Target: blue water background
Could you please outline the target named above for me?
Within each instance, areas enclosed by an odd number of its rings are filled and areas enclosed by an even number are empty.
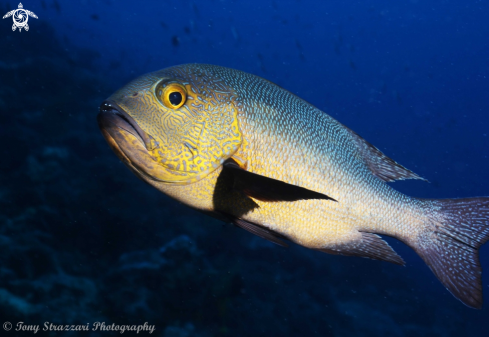
[[[39,19],[29,18],[30,31],[11,32],[12,18],[0,20],[0,135],[1,145],[0,182],[1,265],[0,276],[0,316],[4,321],[55,322],[60,324],[103,321],[129,325],[147,321],[157,326],[157,336],[297,336],[301,335],[336,336],[485,336],[489,314],[489,247],[481,248],[485,307],[481,310],[468,309],[445,290],[425,264],[411,249],[393,239],[387,239],[406,261],[406,268],[359,258],[331,256],[295,246],[286,250],[184,207],[138,180],[118,161],[101,136],[96,123],[97,106],[114,91],[141,74],[174,65],[191,62],[216,64],[257,74],[293,92],[351,128],[395,160],[429,180],[397,182],[392,186],[408,195],[425,198],[450,198],[489,195],[489,3],[485,1],[309,1],[215,1],[43,1],[23,1],[24,8],[36,13]],[[18,6],[17,1],[0,1],[2,15]]]

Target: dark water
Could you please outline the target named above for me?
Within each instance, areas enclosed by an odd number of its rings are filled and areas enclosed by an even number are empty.
[[[187,62],[211,63],[243,70],[269,79],[314,104],[354,130],[396,160],[432,182],[411,181],[394,183],[394,187],[410,195],[426,198],[447,198],[489,195],[489,46],[488,3],[484,1],[271,1],[89,1],[23,1],[24,8],[40,17],[28,19],[29,31],[12,31],[12,17],[0,21],[0,318],[15,325],[8,333],[1,329],[1,336],[33,335],[14,331],[18,322],[41,326],[46,322],[69,324],[152,324],[158,336],[486,336],[489,313],[489,247],[481,248],[485,307],[481,310],[469,309],[450,295],[416,254],[400,242],[388,240],[407,262],[406,267],[358,258],[332,256],[298,247],[283,249],[183,206],[141,182],[122,165],[103,140],[95,120],[101,101],[132,78],[147,72]],[[17,7],[17,1],[0,1],[1,16]],[[117,332],[90,331],[91,336],[121,335]],[[66,331],[58,336],[72,336],[80,333]]]

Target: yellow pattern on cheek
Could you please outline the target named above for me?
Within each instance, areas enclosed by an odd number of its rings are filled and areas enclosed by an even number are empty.
[[[112,132],[109,137],[105,136],[111,146],[118,156],[125,162],[129,164],[139,172],[148,176],[156,180],[167,182],[171,181],[177,183],[182,182],[186,179],[185,175],[173,172],[162,165],[159,165],[155,158],[149,153],[139,139],[132,134],[122,129],[118,129],[116,132]]]
[[[188,184],[196,182],[215,170],[238,150],[242,141],[242,136],[238,125],[237,110],[233,102],[233,93],[222,91],[216,91],[200,88],[199,92],[191,85],[187,84],[188,97],[186,102],[180,109],[153,109],[152,113],[157,132],[152,132],[151,136],[155,139],[148,150],[150,156],[154,159],[155,163],[163,167],[166,173],[163,178],[160,174],[157,180],[180,184]],[[155,97],[146,97],[146,103],[150,102],[152,106],[159,104]]]

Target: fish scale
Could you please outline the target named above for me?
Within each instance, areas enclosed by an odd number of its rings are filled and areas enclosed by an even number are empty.
[[[406,221],[398,217],[403,213],[395,212],[391,208],[407,208],[404,213],[411,214],[416,206],[414,200],[397,192],[374,176],[357,154],[347,132],[342,132],[341,127],[337,122],[299,98],[268,82],[257,77],[244,74],[245,80],[236,80],[237,76],[224,76],[231,87],[235,87],[240,83],[239,97],[252,97],[242,101],[243,110],[240,114],[240,126],[245,138],[253,137],[253,148],[247,153],[250,171],[318,191],[334,197],[340,203],[336,205],[326,201],[298,201],[294,203],[270,204],[258,202],[260,207],[244,217],[246,220],[262,222],[267,219],[267,225],[279,232],[293,238],[302,245],[312,248],[326,248],[330,243],[333,247],[341,238],[354,230],[385,234],[406,239],[417,234],[416,222]],[[287,214],[272,222],[268,217],[260,217],[259,213],[270,214]],[[378,199],[383,195],[389,195],[388,204]],[[362,208],[353,206],[358,200],[362,200]],[[267,160],[256,159],[256,153]],[[266,125],[261,131],[256,125]],[[333,234],[326,227],[334,228]],[[282,227],[291,228],[284,232]],[[345,187],[345,180],[351,182]],[[270,97],[279,98],[272,101]],[[334,219],[349,219],[344,221]]]
[[[404,261],[378,234],[392,236],[407,244],[419,254],[449,291],[466,305],[476,308],[482,307],[481,270],[478,255],[478,248],[489,239],[489,197],[429,200],[407,196],[391,188],[386,182],[404,179],[423,179],[386,156],[356,133],[305,101],[267,80],[240,71],[211,65],[190,64],[165,69],[142,76],[122,88],[102,104],[98,119],[101,130],[109,144],[122,161],[138,176],[159,190],[187,205],[283,246],[286,240],[327,253],[371,258],[403,265]],[[159,85],[173,81],[186,88],[186,102],[179,108],[166,107],[154,89]]]

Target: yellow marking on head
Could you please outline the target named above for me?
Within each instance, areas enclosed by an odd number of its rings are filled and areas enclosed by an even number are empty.
[[[169,183],[188,184],[198,181],[215,170],[238,150],[242,142],[242,136],[238,122],[238,111],[235,105],[235,95],[232,89],[225,87],[219,78],[211,78],[191,69],[187,73],[179,69],[176,73],[169,69],[146,75],[132,82],[111,97],[152,139],[149,145],[146,145],[147,156],[139,156],[138,160],[147,161],[151,159],[149,163],[140,163],[141,169],[153,179]]]

